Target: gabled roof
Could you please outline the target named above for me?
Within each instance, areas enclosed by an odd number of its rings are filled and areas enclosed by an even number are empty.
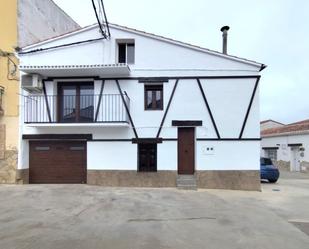
[[[269,122],[273,122],[281,125],[285,125],[284,124],[274,120],[270,119],[266,120],[264,120],[259,123],[262,124]]]
[[[305,132],[309,132],[309,119],[308,119],[306,120],[305,120],[293,123],[279,127],[266,129],[260,132],[262,137],[275,136],[290,134],[297,134]]]
[[[309,119],[305,119],[307,120],[298,121],[298,122],[291,123],[288,125],[298,125],[307,124],[308,123],[309,125]]]
[[[260,67],[260,71],[267,67],[265,64],[254,61],[226,54],[213,50],[194,45],[169,38],[163,36],[157,35],[143,31],[116,24],[109,23],[109,26],[112,28],[129,32],[144,36],[163,41],[184,47],[196,50],[207,53],[213,55],[240,62],[258,67]],[[24,51],[28,51],[35,47],[46,44],[50,42],[58,40],[67,37],[96,28],[98,28],[98,24],[93,24],[65,34],[58,36],[36,43],[27,46],[21,49]]]

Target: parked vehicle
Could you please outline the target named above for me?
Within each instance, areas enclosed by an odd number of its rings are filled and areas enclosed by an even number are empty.
[[[260,176],[261,180],[267,180],[271,183],[276,183],[280,175],[279,170],[272,162],[273,161],[269,158],[262,158],[264,157],[260,158]]]

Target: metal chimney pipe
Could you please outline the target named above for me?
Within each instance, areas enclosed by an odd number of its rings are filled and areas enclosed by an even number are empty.
[[[227,31],[231,28],[228,26],[223,26],[221,29],[223,40],[222,48],[222,52],[223,54],[227,54],[227,37],[228,33]]]

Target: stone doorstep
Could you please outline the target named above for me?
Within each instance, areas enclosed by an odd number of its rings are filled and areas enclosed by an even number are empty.
[[[196,175],[177,175],[177,180],[176,184],[178,189],[187,190],[197,190],[197,179]]]

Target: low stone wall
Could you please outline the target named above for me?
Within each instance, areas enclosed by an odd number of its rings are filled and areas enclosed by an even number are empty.
[[[94,185],[98,185],[116,187],[176,187],[177,171],[169,171],[147,172],[140,172],[128,170],[127,171],[123,170],[87,170],[87,184]]]
[[[309,162],[305,161],[303,161],[300,163],[301,169],[301,171],[305,173],[309,173]]]
[[[279,169],[279,171],[290,171],[290,161],[286,161],[281,160],[277,161],[274,161],[274,163]],[[301,161],[300,164],[300,168],[301,172],[305,173],[309,173],[309,162],[305,161]]]
[[[260,176],[260,171],[256,170],[210,170],[208,171],[197,171],[197,188],[218,189],[244,190],[261,191]]]
[[[5,184],[12,184],[16,182],[16,174],[17,162],[18,154],[17,150],[13,149],[11,150],[5,150],[4,152],[4,156],[1,160],[0,158],[0,183]]]
[[[280,161],[276,161],[272,162],[279,168],[279,171],[290,171],[290,162],[288,161],[278,160]]]
[[[16,183],[21,184],[28,184],[29,182],[29,170],[28,168],[26,169],[21,169],[17,170],[16,177]]]
[[[98,185],[116,187],[176,187],[177,171],[140,172],[135,171],[109,170],[87,170],[87,183],[91,185]],[[260,191],[260,172],[250,170],[246,171],[242,170],[226,171],[196,171],[197,181],[197,188],[220,189],[249,190]]]

